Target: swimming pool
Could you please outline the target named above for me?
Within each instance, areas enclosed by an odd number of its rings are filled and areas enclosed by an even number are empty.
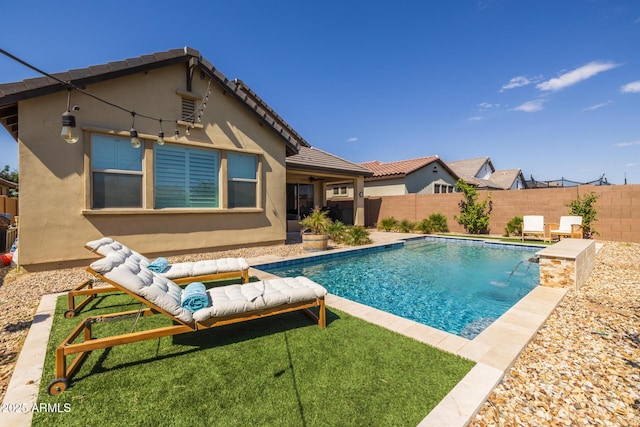
[[[303,275],[323,285],[330,293],[413,320],[444,331],[472,339],[539,284],[539,265],[528,261],[541,248],[532,246],[494,244],[476,240],[428,238],[401,244],[390,245],[353,254],[333,254],[327,257],[319,256],[306,260],[295,260],[254,266],[259,269],[282,277]]]

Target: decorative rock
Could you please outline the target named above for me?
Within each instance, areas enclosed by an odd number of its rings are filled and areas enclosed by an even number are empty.
[[[640,245],[625,243],[606,243],[596,257],[596,266],[586,284],[577,291],[570,291],[536,336],[519,357],[505,377],[470,424],[472,426],[495,425],[571,425],[640,426],[640,376],[638,372],[640,360],[640,271]],[[491,424],[496,410],[501,412],[500,424]]]

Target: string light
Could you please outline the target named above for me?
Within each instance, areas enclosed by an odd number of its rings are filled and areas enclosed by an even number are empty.
[[[139,148],[141,145],[140,138],[139,140],[138,134],[134,127],[135,123],[135,119],[136,113],[132,111],[131,114],[133,118],[132,126],[130,130],[131,144],[133,148]]]
[[[70,104],[70,97],[71,91],[69,88],[68,93],[67,105],[67,109],[62,115],[62,119],[61,138],[66,142],[70,144],[75,144],[79,139],[79,133],[76,127],[76,121],[75,117],[71,111]],[[73,111],[79,110],[79,106],[75,105],[73,107]]]
[[[61,136],[63,140],[71,144],[78,142],[80,135],[76,123],[76,119],[72,111],[78,111],[80,108],[76,105],[70,106],[70,94],[72,90],[79,92],[107,105],[119,109],[132,115],[133,121],[130,131],[131,143],[134,148],[139,148],[141,144],[137,131],[134,126],[136,116],[159,122],[160,130],[158,134],[157,143],[162,146],[165,142],[164,135],[162,128],[162,119],[134,112],[114,103],[110,102],[74,85],[71,81],[65,81],[38,68],[28,63],[0,48],[0,53],[21,64],[65,86],[68,91],[67,109],[62,115],[62,123]],[[207,108],[208,97],[211,92],[211,79],[209,79],[205,96],[193,113],[179,120],[170,121],[176,124],[176,128],[174,132],[175,140],[179,139],[180,134],[177,126],[180,121],[189,122],[186,129],[186,135],[190,135],[191,128],[196,128],[194,117],[198,122],[202,121],[203,110]]]
[[[164,133],[162,129],[162,119],[159,119],[160,130],[158,134],[158,136],[157,143],[160,145],[164,145],[165,143],[164,137]]]

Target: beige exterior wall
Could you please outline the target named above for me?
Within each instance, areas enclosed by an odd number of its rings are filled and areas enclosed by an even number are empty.
[[[326,199],[336,201],[344,200],[353,199],[354,195],[354,191],[353,182],[347,182],[339,184],[328,184],[326,191]],[[337,191],[337,195],[335,191]]]
[[[408,193],[425,194],[431,194],[435,193],[434,185],[438,184],[442,186],[448,186],[455,187],[456,180],[439,164],[430,164],[408,175],[405,180],[405,183]]]
[[[205,249],[282,242],[286,239],[285,184],[285,144],[272,130],[261,126],[258,119],[230,95],[226,95],[213,82],[200,129],[193,129],[188,137],[183,126],[179,127],[181,137],[176,142],[173,137],[175,123],[169,122],[181,116],[181,95],[186,92],[185,65],[181,64],[91,85],[85,90],[113,103],[149,116],[165,118],[163,126],[168,144],[186,145],[219,150],[221,161],[220,192],[221,208],[199,209],[153,209],[153,147],[160,123],[137,116],[135,126],[144,142],[143,173],[143,208],[97,209],[91,208],[91,134],[100,133],[128,138],[132,122],[132,115],[76,92],[71,93],[71,103],[80,105],[81,110],[75,113],[78,127],[83,129],[83,135],[76,144],[67,144],[60,139],[60,117],[66,106],[67,91],[19,102],[19,143],[20,197],[20,262],[28,271],[74,264],[84,265],[93,256],[83,247],[86,241],[110,235],[144,254],[161,255]],[[226,193],[225,157],[230,150],[258,154],[258,208],[225,209]],[[206,96],[208,79],[200,79],[197,72],[194,78],[192,95]]]
[[[435,184],[455,188],[456,179],[451,175],[439,164],[434,163],[426,166],[410,174],[404,178],[393,178],[377,180],[364,181],[364,193],[365,197],[373,197],[388,196],[410,194],[433,194],[435,191]],[[340,196],[333,195],[333,187],[340,187],[340,185],[332,185],[327,192],[327,197],[332,199],[338,201]],[[344,198],[353,198],[354,193],[353,188],[353,183],[348,183],[347,188],[348,195]]]
[[[391,179],[382,181],[365,181],[364,193],[365,197],[375,197],[395,195],[402,195],[407,194],[407,190],[404,179],[399,178],[395,179]]]

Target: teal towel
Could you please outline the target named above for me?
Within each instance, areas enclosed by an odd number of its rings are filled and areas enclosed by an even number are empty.
[[[205,285],[199,282],[193,282],[185,287],[182,292],[181,301],[181,306],[185,309],[194,312],[200,309],[204,308],[208,306],[209,300],[206,290]]]
[[[161,273],[165,271],[169,265],[169,263],[167,259],[162,257],[159,257],[150,263],[147,268],[152,271],[157,273]]]

